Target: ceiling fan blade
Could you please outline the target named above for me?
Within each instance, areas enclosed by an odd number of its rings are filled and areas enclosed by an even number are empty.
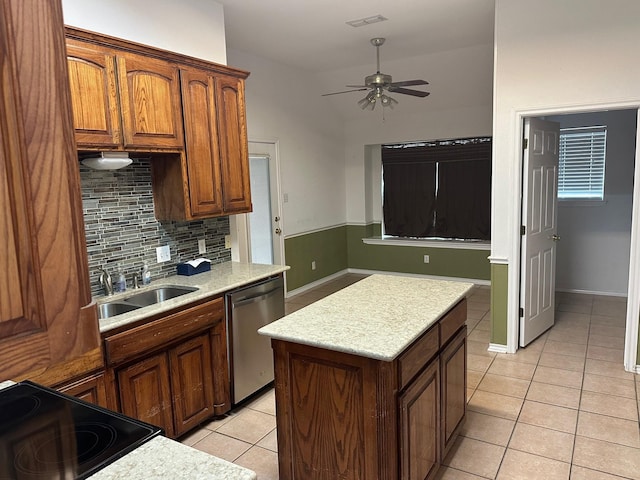
[[[429,93],[431,92],[426,92],[415,90],[397,87],[391,87],[387,90],[390,92],[397,93],[419,97],[425,97],[431,94]]]
[[[346,85],[346,87],[353,88],[371,88],[364,85]]]
[[[324,94],[320,95],[322,96],[328,96],[333,95],[346,93],[360,91],[368,90],[368,87],[364,87],[362,88],[358,88],[356,89],[343,91]]]
[[[421,85],[425,85],[429,84],[429,82],[419,79],[415,79],[417,80],[412,80],[393,82],[389,85],[392,86],[397,87],[408,86]]]

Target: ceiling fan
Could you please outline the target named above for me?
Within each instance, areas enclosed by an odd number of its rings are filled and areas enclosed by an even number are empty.
[[[393,82],[391,76],[380,72],[380,62],[379,47],[384,44],[385,38],[377,38],[370,39],[371,44],[376,47],[377,66],[377,70],[375,74],[365,77],[364,85],[345,85],[354,89],[349,90],[325,94],[321,96],[327,96],[352,92],[370,90],[368,94],[357,103],[363,109],[374,110],[377,102],[379,101],[383,107],[388,107],[393,108],[393,105],[399,103],[395,99],[387,95],[385,91],[392,93],[396,93],[420,97],[425,97],[429,95],[429,92],[405,88],[406,86],[427,85],[427,81],[419,79]]]

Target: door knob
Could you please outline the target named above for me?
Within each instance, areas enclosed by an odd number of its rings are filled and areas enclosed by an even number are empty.
[[[561,237],[559,235],[555,234],[551,235],[550,238],[554,241],[560,241]]]
[[[275,231],[276,234],[281,235],[282,231],[280,228],[276,228]]]

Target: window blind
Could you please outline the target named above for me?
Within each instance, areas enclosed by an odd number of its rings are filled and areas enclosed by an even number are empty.
[[[593,127],[569,128],[560,130],[559,166],[558,181],[558,197],[562,199],[604,199],[605,162],[606,144],[606,126],[595,126]]]

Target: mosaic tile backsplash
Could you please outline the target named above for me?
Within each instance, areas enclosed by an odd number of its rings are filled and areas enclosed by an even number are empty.
[[[176,274],[176,264],[200,257],[209,258],[214,264],[231,261],[231,250],[224,248],[224,238],[230,231],[228,216],[189,222],[159,221],[155,219],[151,181],[151,159],[135,159],[131,165],[120,170],[99,171],[80,165],[80,173],[91,291],[93,296],[103,296],[104,292],[99,283],[99,269],[104,268],[111,274],[112,280],[116,280],[120,267],[127,278],[127,289],[133,288],[133,273],[140,274],[143,264],[147,261],[152,277],[152,281]],[[157,264],[156,247],[170,245],[171,261]],[[198,239],[206,239],[207,254],[198,254]]]

